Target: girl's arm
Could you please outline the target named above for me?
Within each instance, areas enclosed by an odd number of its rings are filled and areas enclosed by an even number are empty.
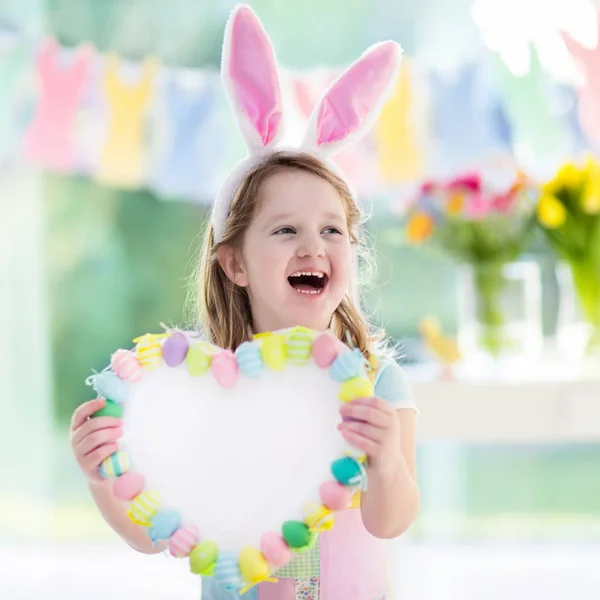
[[[104,480],[100,482],[89,482],[89,487],[93,498],[102,516],[109,526],[128,544],[137,551],[148,554],[152,554],[161,552],[162,548],[158,546],[153,547],[152,543],[145,530],[142,526],[137,525],[132,522],[127,515],[126,504],[115,498],[112,492],[112,480]]]
[[[368,490],[361,495],[361,507],[363,522],[367,530],[375,537],[389,539],[398,537],[409,528],[417,516],[420,504],[420,497],[416,479],[415,440],[415,411],[410,409],[396,410],[400,433],[397,440],[399,452],[394,454],[394,458],[388,461],[372,461],[368,469]]]
[[[91,418],[95,413],[106,405],[106,399],[99,398],[80,405],[74,412],[71,424],[70,436],[72,449],[77,463],[86,478],[93,498],[102,516],[111,528],[133,548],[144,553],[158,553],[161,548],[153,548],[151,541],[142,527],[134,524],[127,515],[126,504],[115,498],[112,492],[113,481],[103,479],[97,471],[103,461],[118,449],[117,440],[122,436],[122,424],[119,419],[106,416]]]
[[[418,515],[420,500],[416,478],[415,451],[415,411],[409,408],[396,410],[385,400],[375,397],[356,400],[343,406],[341,410],[342,416],[354,419],[354,421],[344,423],[339,427],[347,441],[366,452],[369,459],[367,471],[368,477],[368,490],[361,494],[361,512],[365,528],[375,537],[386,539],[398,537],[408,529]]]

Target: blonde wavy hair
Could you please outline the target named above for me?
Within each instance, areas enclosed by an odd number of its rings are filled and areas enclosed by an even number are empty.
[[[259,206],[261,188],[267,179],[277,173],[296,169],[310,173],[327,181],[339,192],[345,209],[351,242],[355,248],[356,259],[361,267],[372,267],[363,237],[363,216],[344,180],[321,161],[307,153],[277,152],[269,156],[245,177],[236,189],[225,225],[222,241],[215,244],[212,225],[209,218],[195,275],[195,297],[193,301],[195,316],[203,335],[211,342],[224,348],[234,350],[243,342],[252,339],[253,332],[251,307],[246,289],[233,283],[222,269],[218,259],[219,248],[224,245],[241,250],[244,234],[252,221]],[[349,293],[344,297],[332,316],[331,328],[340,340],[360,350],[367,358],[377,345],[378,355],[384,350],[383,333],[372,329],[366,317],[358,305],[360,300],[357,292],[354,299]],[[366,269],[357,269],[357,274]]]

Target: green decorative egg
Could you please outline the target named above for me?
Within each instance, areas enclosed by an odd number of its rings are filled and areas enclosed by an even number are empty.
[[[332,462],[331,471],[336,480],[343,485],[352,486],[360,485],[363,475],[360,467],[357,461],[350,457],[345,457]]]
[[[121,418],[123,413],[121,406],[107,399],[104,407],[94,413],[93,413],[92,417],[110,416],[111,417]]]
[[[303,365],[310,359],[312,351],[312,346],[314,335],[310,329],[304,327],[298,326],[291,331],[286,341],[286,350],[288,358],[292,364]]]
[[[210,367],[212,358],[207,345],[202,343],[197,343],[188,350],[185,360],[190,376],[199,376],[205,373]]]
[[[286,521],[282,527],[282,534],[285,541],[290,548],[298,550],[308,547],[313,542],[313,534],[305,523],[298,521]]]
[[[218,555],[218,548],[216,543],[211,541],[204,541],[195,546],[190,554],[189,562],[191,572],[197,575],[213,575]]]

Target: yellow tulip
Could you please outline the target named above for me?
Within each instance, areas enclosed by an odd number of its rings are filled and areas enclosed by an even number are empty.
[[[571,188],[577,187],[580,183],[582,178],[582,171],[573,163],[565,163],[559,170],[554,180],[561,183],[562,187]]]
[[[427,239],[433,231],[434,227],[434,222],[431,216],[424,212],[418,212],[412,216],[407,226],[407,238],[410,243],[418,243]]]
[[[565,221],[567,216],[565,207],[555,196],[548,194],[543,194],[539,201],[537,211],[539,221],[547,228],[552,229],[560,227]]]
[[[598,174],[600,170],[600,166],[598,162],[594,156],[590,154],[587,154],[583,163],[582,172],[587,175]]]
[[[574,163],[565,163],[560,168],[553,179],[547,182],[541,186],[543,194],[554,196],[561,190],[566,188],[569,189],[575,188],[579,186],[585,173],[584,171],[579,169]]]
[[[600,214],[600,173],[590,176],[583,190],[581,201],[582,207],[585,212],[589,214]]]

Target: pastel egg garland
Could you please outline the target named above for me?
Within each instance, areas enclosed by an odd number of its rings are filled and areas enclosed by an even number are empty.
[[[117,377],[125,381],[138,382],[142,379],[143,373],[143,368],[136,354],[128,350],[119,349],[111,356],[111,367]]]
[[[248,546],[242,549],[239,556],[218,547],[214,541],[203,539],[196,525],[182,523],[180,514],[171,507],[163,506],[159,495],[153,490],[145,489],[145,478],[135,470],[126,451],[120,449],[102,463],[98,471],[103,478],[115,477],[114,496],[129,503],[128,517],[135,523],[145,527],[153,544],[165,544],[172,556],[188,559],[191,573],[204,576],[214,576],[224,588],[242,593],[261,582],[270,581],[270,573],[290,561],[293,554],[310,550],[321,532],[329,530],[334,525],[334,512],[349,508],[354,490],[366,486],[365,457],[350,449],[331,465],[332,480],[324,482],[319,489],[319,501],[307,504],[300,521],[289,520],[283,523],[279,533],[268,532],[263,535],[259,549]],[[174,331],[163,334],[147,334],[135,339],[136,347],[132,350],[118,350],[111,356],[111,368],[88,378],[99,396],[107,399],[108,415],[121,417],[121,405],[126,402],[129,386],[142,380],[144,374],[164,364],[171,368],[183,368],[193,377],[212,376],[221,387],[233,387],[240,378],[258,379],[266,370],[280,371],[289,363],[299,367],[312,360],[320,369],[328,370],[330,377],[340,384],[339,400],[347,402],[360,397],[374,395],[373,384],[367,371],[370,364],[358,349],[350,350],[330,333],[318,334],[307,328],[296,327],[290,330],[256,335],[252,341],[244,342],[233,352],[221,349],[182,331]]]
[[[199,541],[199,532],[197,527],[193,525],[179,528],[169,539],[169,550],[172,556],[179,558],[188,557]]]

